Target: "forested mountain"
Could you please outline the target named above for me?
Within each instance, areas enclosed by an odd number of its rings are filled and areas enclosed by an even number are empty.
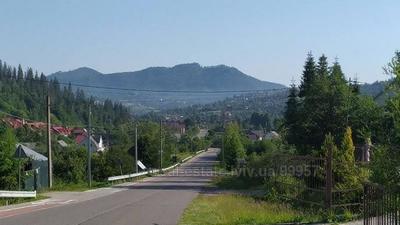
[[[109,98],[134,105],[134,110],[137,111],[143,107],[160,108],[166,108],[187,106],[195,104],[212,102],[236,95],[239,93],[223,91],[262,90],[266,90],[284,88],[284,85],[259,80],[243,73],[236,68],[223,65],[203,67],[196,63],[177,65],[171,68],[163,67],[153,67],[134,72],[124,72],[120,73],[104,74],[89,68],[81,68],[66,72],[58,72],[50,75],[49,78],[56,78],[61,82],[68,83],[68,82],[86,85],[116,87],[123,89],[158,90],[167,91],[165,92],[113,90],[108,91],[92,88],[84,88],[88,93],[101,98]],[[219,93],[192,93],[197,91],[202,92],[213,92],[217,91]],[[169,92],[173,90],[184,91],[182,92]]]
[[[71,86],[61,86],[58,81],[54,79],[50,80],[43,75],[33,71],[31,67],[24,71],[20,65],[17,69],[0,61],[0,110],[11,114],[36,121],[46,121],[46,101],[47,95],[51,95],[51,110],[53,123],[65,125],[83,125],[87,124],[89,104],[91,106],[93,121],[96,125],[112,124],[117,124],[128,121],[130,117],[128,109],[120,103],[114,103],[108,99],[103,102],[94,101],[95,99],[85,94],[83,90],[77,89],[75,92]]]

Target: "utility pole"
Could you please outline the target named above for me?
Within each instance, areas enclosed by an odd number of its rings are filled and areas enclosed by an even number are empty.
[[[18,146],[18,189],[20,192],[21,188],[21,146]]]
[[[135,172],[138,173],[138,145],[137,141],[138,137],[138,130],[136,122],[135,124]]]
[[[222,161],[225,165],[225,151],[224,153],[225,149],[223,148],[225,148],[224,144],[225,136],[224,138],[225,132],[226,121],[225,114],[225,109],[223,112],[223,126],[222,141],[221,147],[222,157]]]
[[[163,148],[162,129],[162,120],[160,120],[160,173],[162,170],[162,164]]]
[[[88,144],[87,142],[88,148],[88,165],[87,163],[88,169],[88,184],[90,189],[91,187],[92,180],[91,169],[91,113],[91,106],[89,102],[88,122],[88,129],[87,133],[88,137]]]
[[[50,95],[48,95],[47,98],[47,141],[48,159],[48,187],[51,188],[52,188],[53,181],[52,160],[52,155],[51,136],[51,102]]]

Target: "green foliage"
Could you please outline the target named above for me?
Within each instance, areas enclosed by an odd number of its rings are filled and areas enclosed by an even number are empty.
[[[284,116],[285,117],[284,124],[286,128],[289,132],[287,133],[286,138],[289,143],[298,143],[297,139],[299,135],[294,132],[300,130],[300,126],[299,103],[298,92],[297,87],[293,84],[292,83],[290,90],[287,102],[286,103],[286,107],[285,111]]]
[[[190,225],[195,225],[202,224],[206,225],[210,224],[233,225],[251,224],[256,225],[288,223],[305,223],[320,222],[322,218],[320,216],[307,213],[294,209],[287,205],[280,203],[275,203],[253,198],[248,196],[230,195],[201,195],[194,200],[184,212],[179,224]]]
[[[268,113],[263,114],[261,113],[254,112],[251,116],[250,120],[250,124],[256,129],[263,129],[267,131],[270,131],[272,128],[272,126],[270,118],[268,114]]]
[[[120,103],[114,103],[109,100],[102,102],[97,102],[94,98],[85,95],[83,91],[78,89],[74,92],[71,85],[67,86],[60,85],[57,79],[49,80],[43,75],[33,74],[31,67],[24,72],[21,66],[18,66],[18,70],[4,63],[0,63],[0,110],[22,117],[31,119],[37,121],[46,121],[46,105],[47,94],[51,95],[51,107],[53,124],[60,123],[64,125],[74,125],[87,124],[88,107],[91,106],[93,118],[92,123],[99,126],[108,126],[112,123],[116,125],[126,122],[131,118],[128,109]]]
[[[399,162],[400,160],[400,155],[397,149],[392,149],[388,147],[382,146],[378,146],[380,147],[375,148],[371,160],[370,167],[372,172],[370,177],[371,181],[390,187],[392,186],[396,186],[400,184],[400,172],[399,174],[400,166]]]
[[[348,127],[344,136],[341,147],[338,151],[334,151],[333,158],[334,156],[333,163],[333,170],[338,180],[336,184],[339,188],[343,189],[350,188],[361,188],[361,182],[359,182],[358,176],[355,164],[355,158],[354,154],[355,148],[353,144],[352,137],[352,131],[350,127]]]
[[[334,137],[335,143],[339,145],[348,125],[355,128],[355,136],[360,137],[366,133],[372,133],[373,138],[378,136],[379,129],[375,130],[379,124],[378,120],[381,112],[376,104],[369,98],[358,96],[357,85],[347,81],[339,63],[336,60],[331,67],[328,67],[327,59],[323,54],[319,59],[318,64],[315,63],[311,54],[309,54],[305,63],[302,80],[299,93],[293,84],[286,106],[285,117],[286,136],[289,144],[293,144],[301,154],[311,154],[315,151],[319,150],[324,141],[326,134],[331,133]],[[364,137],[356,140],[364,141]]]
[[[8,128],[4,130],[0,130],[0,189],[11,190],[16,188],[17,184],[18,165],[17,161],[14,156],[16,147],[16,139],[15,135],[11,129]]]
[[[353,144],[352,137],[352,132],[350,127],[347,127],[340,148],[335,145],[334,137],[330,134],[326,135],[322,150],[326,157],[330,149],[332,152],[332,162],[333,176],[335,179],[335,184],[336,188],[342,190],[362,187],[362,182],[364,182],[366,178],[361,172],[361,168],[358,168],[355,163],[355,158],[354,154],[355,148]]]
[[[244,159],[245,157],[245,151],[243,145],[241,141],[240,129],[237,123],[229,123],[226,127],[224,135],[224,150],[225,162],[228,169],[230,169],[237,165],[237,160],[240,159]]]
[[[251,146],[250,145],[247,149],[248,154],[250,154],[253,152],[259,154],[263,152],[274,152],[278,151],[278,148],[273,141],[269,140],[261,140],[263,141],[258,141],[254,142]]]
[[[304,67],[301,84],[300,87],[300,91],[299,96],[302,97],[308,95],[313,83],[315,82],[316,78],[316,67],[315,63],[314,58],[311,52],[310,51],[307,55],[307,58]]]
[[[400,141],[400,52],[396,50],[395,55],[384,69],[386,74],[394,78],[387,88],[392,91],[393,95],[386,101],[385,110],[382,124],[381,122],[382,132],[379,145],[373,149],[371,160],[371,181],[390,186],[395,186],[400,184],[400,175],[399,171],[400,167],[400,155],[399,151]]]
[[[83,182],[86,180],[87,153],[85,149],[80,147],[74,147],[67,150],[55,151],[54,162],[54,174],[56,178],[61,180],[66,183],[75,183],[75,184]]]

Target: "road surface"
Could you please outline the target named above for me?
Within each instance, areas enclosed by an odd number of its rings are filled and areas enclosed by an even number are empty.
[[[211,179],[211,173],[213,166],[216,162],[217,149],[213,149],[199,155],[166,175],[148,178],[141,182],[135,183],[130,183],[102,189],[80,193],[68,193],[58,194],[54,198],[33,203],[26,204],[22,206],[7,208],[0,208],[0,225],[7,225],[124,225],[162,225],[177,224],[182,213],[186,207],[208,183]]]

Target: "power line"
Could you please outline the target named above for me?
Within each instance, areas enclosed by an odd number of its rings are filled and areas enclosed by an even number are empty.
[[[146,89],[128,88],[124,88],[108,86],[91,85],[66,82],[61,82],[57,81],[59,84],[67,86],[72,85],[70,86],[89,88],[108,90],[116,90],[125,91],[142,92],[163,93],[192,93],[205,94],[226,93],[244,93],[261,92],[265,92],[283,90],[288,89],[288,87],[277,88],[265,89],[259,89],[253,90],[255,89],[241,90],[217,90],[213,91],[201,90],[166,90]],[[25,80],[38,82],[45,83],[49,83],[55,80],[43,80],[29,79],[25,78]]]

